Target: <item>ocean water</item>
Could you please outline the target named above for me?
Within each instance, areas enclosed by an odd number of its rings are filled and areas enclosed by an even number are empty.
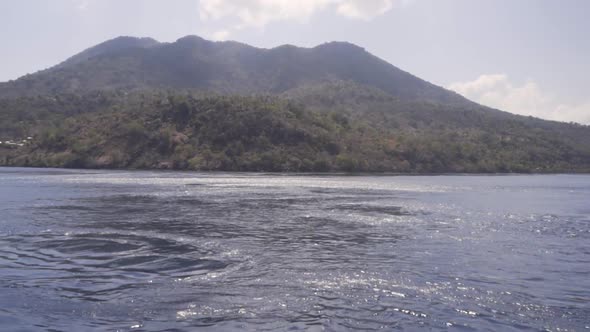
[[[327,331],[370,330],[439,331],[590,331],[590,175],[431,176],[350,176],[124,171],[94,171],[0,168],[0,331],[245,331],[252,330]]]

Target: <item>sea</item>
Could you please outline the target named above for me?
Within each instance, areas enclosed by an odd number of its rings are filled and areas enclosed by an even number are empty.
[[[590,331],[590,175],[449,175],[427,176],[321,174],[206,173],[190,172],[81,170],[0,168],[0,331],[374,331]]]

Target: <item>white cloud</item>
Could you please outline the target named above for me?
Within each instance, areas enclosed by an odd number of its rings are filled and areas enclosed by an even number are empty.
[[[488,75],[482,75],[473,81],[452,83],[448,88],[478,103],[513,113],[524,115],[529,115],[552,120],[590,124],[590,102],[583,104],[575,105],[559,102],[552,96],[544,92],[535,81],[530,80],[521,85],[512,83],[506,74],[492,74]]]
[[[337,13],[349,18],[358,19],[369,20],[376,16],[382,15],[392,9],[393,5],[393,0],[376,1],[356,0],[349,0],[343,2],[338,5],[337,9]]]
[[[280,20],[299,20],[303,21],[309,18],[313,13],[324,8],[324,7],[333,0],[300,0],[296,1],[290,0],[200,0],[199,7],[200,18],[205,21],[210,20],[218,20],[224,18],[234,18],[239,20],[239,26],[256,27],[262,27],[270,22]]]
[[[377,16],[384,14],[393,8],[394,0],[199,0],[199,14],[202,21],[214,21],[227,20],[231,22],[225,29],[225,38],[232,32],[252,27],[261,28],[274,21],[288,21],[305,22],[316,13],[326,10],[332,11],[338,15],[353,19],[369,20]],[[396,0],[403,4],[409,0]]]

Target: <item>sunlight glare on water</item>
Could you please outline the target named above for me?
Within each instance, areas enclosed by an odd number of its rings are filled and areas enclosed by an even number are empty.
[[[524,330],[574,331],[590,329],[590,175],[503,176],[345,176],[96,171],[0,168],[0,330],[83,330],[126,331],[195,330],[302,330],[309,331],[366,329],[441,330]]]

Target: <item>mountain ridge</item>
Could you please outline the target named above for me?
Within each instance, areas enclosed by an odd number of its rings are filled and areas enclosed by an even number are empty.
[[[107,89],[125,89],[132,90],[170,88],[198,89],[224,93],[280,93],[311,81],[352,80],[362,84],[377,87],[395,96],[418,99],[430,98],[439,102],[467,103],[467,99],[453,92],[418,78],[369,53],[362,47],[346,42],[328,42],[309,48],[285,45],[267,49],[232,41],[216,42],[207,40],[197,36],[185,36],[171,43],[162,43],[150,38],[120,37],[109,40],[87,49],[46,70],[25,76],[13,81],[0,83],[0,97],[11,97],[23,95],[71,93]]]

